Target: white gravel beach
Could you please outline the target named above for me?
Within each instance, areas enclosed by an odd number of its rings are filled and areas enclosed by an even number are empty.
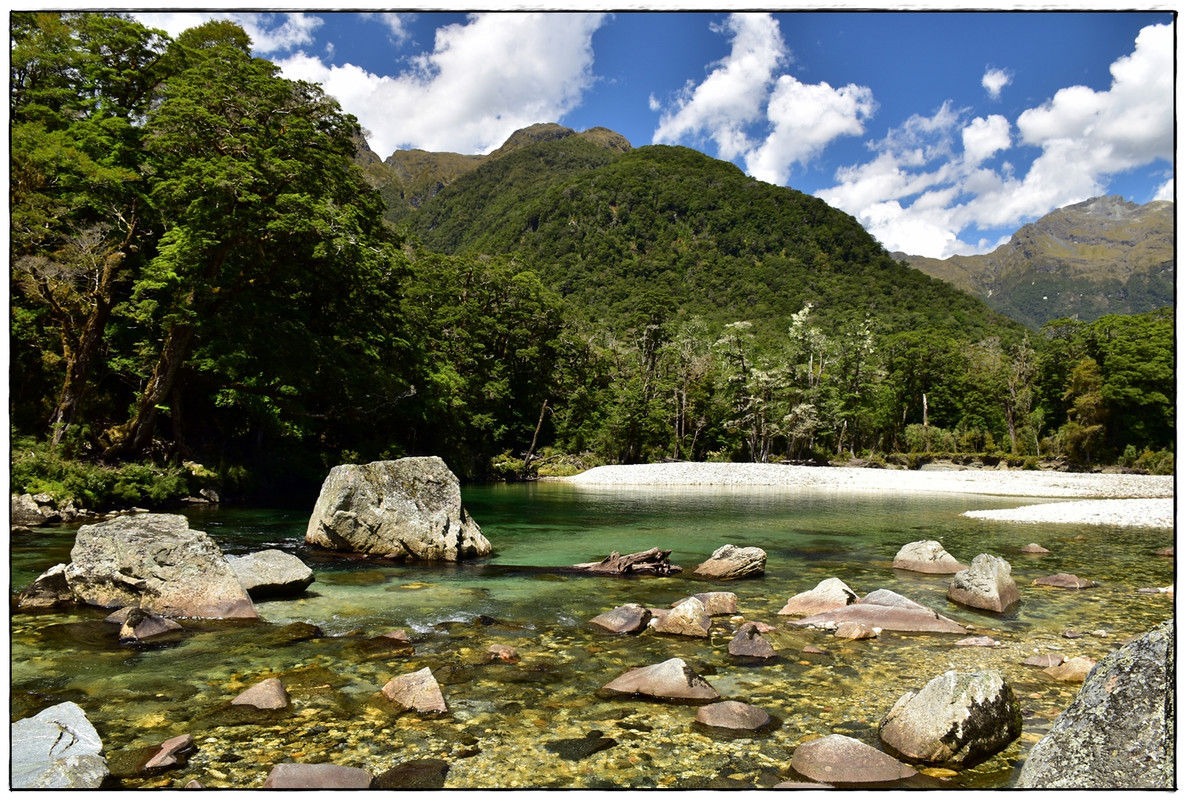
[[[967,516],[1022,522],[1063,522],[1173,528],[1174,524],[1174,477],[1101,473],[1068,473],[1048,471],[983,469],[926,469],[918,470],[803,466],[749,463],[709,463],[677,462],[659,464],[600,466],[562,480],[568,483],[591,486],[780,486],[875,492],[960,493],[1011,497],[1076,499],[1072,502],[1033,504],[1016,509],[967,512]]]

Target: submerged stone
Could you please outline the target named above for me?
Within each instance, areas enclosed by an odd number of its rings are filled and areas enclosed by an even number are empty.
[[[798,774],[815,781],[844,784],[863,783],[891,783],[917,775],[916,770],[881,751],[850,737],[839,734],[832,734],[799,745],[793,753],[791,765]]]
[[[657,699],[701,703],[715,701],[721,696],[706,680],[697,674],[680,658],[673,658],[659,664],[632,669],[603,687],[602,691],[610,694],[643,696]]]

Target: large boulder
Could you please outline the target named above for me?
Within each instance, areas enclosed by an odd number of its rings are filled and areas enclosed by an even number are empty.
[[[19,720],[11,724],[11,789],[57,789],[98,788],[109,774],[106,760],[102,754],[103,746],[97,732],[80,707],[71,701],[44,710],[32,717]]]
[[[341,465],[333,468],[325,480],[308,525],[305,539],[307,543],[328,549],[402,558],[443,561],[457,561],[489,555],[493,548],[461,504],[459,480],[439,457],[416,457],[358,465]]]
[[[227,560],[240,583],[253,599],[261,599],[301,595],[314,581],[313,571],[297,557],[278,549],[269,549],[241,556],[228,556]]]
[[[947,672],[931,680],[920,691],[907,693],[896,702],[879,725],[879,737],[889,748],[909,761],[944,767],[969,767],[981,762],[1004,749],[1020,736],[1022,728],[1021,708],[1011,688],[995,669],[972,673]]]
[[[1011,566],[1003,558],[981,553],[975,557],[969,567],[955,574],[946,594],[948,599],[961,605],[1001,613],[1009,611],[1016,607],[1020,601],[1020,593],[1011,575]]]
[[[931,540],[921,540],[904,545],[895,556],[892,568],[931,574],[952,574],[966,568],[959,562],[945,550],[940,542]]]
[[[602,688],[602,692],[609,695],[643,696],[661,700],[694,703],[706,703],[718,700],[721,696],[706,680],[697,674],[681,659],[676,657],[655,665],[631,669]]]
[[[10,525],[15,526],[21,526],[34,527],[61,520],[61,515],[52,505],[52,498],[47,495],[39,495],[35,496],[27,493],[21,495],[11,494],[10,517]]]
[[[804,617],[839,609],[859,601],[859,596],[840,579],[834,577],[823,580],[810,590],[794,595],[778,613],[784,615]]]
[[[695,722],[705,726],[735,731],[757,731],[769,725],[772,721],[770,715],[762,709],[737,701],[723,701],[698,708]]]
[[[853,738],[839,734],[832,734],[800,744],[793,752],[791,766],[796,772],[814,781],[845,784],[868,783],[890,783],[915,776],[917,771],[887,754]]]
[[[789,622],[792,626],[832,628],[846,621],[862,623],[870,628],[906,632],[929,632],[967,634],[966,628],[955,621],[941,615],[929,608],[889,590],[881,589],[870,593],[856,603],[838,609]]]
[[[709,559],[698,566],[693,574],[700,577],[721,580],[729,580],[764,575],[766,552],[760,548],[754,547],[739,548],[733,545],[724,545],[713,552]]]
[[[73,593],[82,603],[109,608],[133,606],[164,616],[174,617],[258,619],[258,613],[218,546],[203,532],[190,529],[186,517],[170,514],[141,514],[79,527],[65,576]]]
[[[635,633],[645,629],[652,616],[650,610],[636,603],[630,603],[615,608],[594,618],[589,622],[612,633],[622,634]]]
[[[1019,774],[1019,788],[1166,789],[1175,788],[1175,625],[1171,619],[1105,657],[1096,665],[1068,708],[1053,722],[1050,732],[1033,746]]]

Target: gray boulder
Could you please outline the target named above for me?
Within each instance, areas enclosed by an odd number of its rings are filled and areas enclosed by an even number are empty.
[[[701,602],[709,616],[719,616],[736,614],[738,610],[738,599],[736,594],[731,592],[708,592],[691,595]],[[673,609],[688,598],[684,598],[671,604]]]
[[[82,526],[77,534],[65,575],[73,593],[82,603],[109,608],[137,606],[161,616],[207,618],[259,618],[254,605],[216,544],[203,532],[190,529],[186,517],[170,514],[144,514],[122,517],[96,524]]]
[[[313,571],[297,557],[277,549],[270,549],[241,556],[228,556],[227,560],[241,585],[253,599],[294,596],[303,593],[314,580]]]
[[[643,696],[657,699],[693,703],[706,703],[718,700],[721,696],[706,680],[697,674],[678,656],[658,664],[632,669],[602,687],[602,692],[611,695]]]
[[[1020,603],[1020,593],[1011,575],[1011,566],[1002,558],[982,553],[975,557],[970,566],[954,575],[946,595],[949,600],[965,606],[1001,613],[1010,611]]]
[[[1108,655],[1096,665],[1066,711],[1053,722],[1049,733],[1034,745],[1021,770],[1018,783],[1019,788],[1175,789],[1175,625],[1171,619]]]
[[[804,617],[839,609],[859,601],[859,596],[840,579],[834,577],[823,580],[812,589],[789,598],[785,606],[777,613],[784,615]]]
[[[765,573],[766,551],[756,547],[739,548],[733,545],[724,545],[713,552],[710,558],[698,566],[694,572],[695,576],[721,580],[727,580],[759,576]]]
[[[458,479],[439,457],[420,457],[334,467],[326,478],[307,527],[305,542],[327,549],[424,560],[457,561],[490,555],[492,547],[462,505]]]
[[[27,493],[21,495],[11,494],[10,525],[15,526],[34,527],[61,520],[61,514],[52,506],[53,498],[47,495],[40,495],[35,496]]]
[[[931,680],[920,691],[906,693],[893,706],[879,725],[879,734],[883,743],[909,761],[947,767],[968,767],[979,763],[1001,751],[1020,736],[1022,728],[1021,708],[1011,688],[995,669],[972,673],[947,672]]]
[[[959,562],[945,550],[940,542],[931,540],[921,540],[904,545],[895,556],[892,568],[932,574],[952,574],[966,568]]]
[[[789,622],[790,625],[804,627],[808,626],[830,628],[848,621],[862,623],[870,628],[907,632],[929,632],[967,634],[965,627],[912,600],[889,590],[881,589],[870,593],[858,602],[836,610]]]
[[[282,710],[288,708],[290,699],[283,682],[279,678],[273,677],[262,680],[239,694],[231,702],[232,706],[248,706],[262,710]]]
[[[11,787],[15,789],[56,789],[99,788],[109,773],[106,760],[102,754],[103,746],[97,732],[80,707],[72,702],[66,702],[46,709],[34,716],[16,721],[11,726]]]

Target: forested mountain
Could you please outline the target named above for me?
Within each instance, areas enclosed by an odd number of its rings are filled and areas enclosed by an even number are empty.
[[[1109,195],[1061,208],[1018,230],[1008,243],[985,255],[954,256],[944,260],[901,254],[894,254],[920,270],[985,300],[991,307],[1034,328],[1063,316],[1089,322],[1108,314],[1135,314],[1173,305],[1175,260],[1173,204],[1165,201],[1139,205]]]
[[[429,249],[454,253],[515,253],[533,264],[544,282],[561,293],[586,319],[612,325],[643,310],[656,318],[700,316],[717,323],[748,319],[762,334],[783,330],[789,317],[810,302],[824,321],[872,318],[883,333],[935,327],[963,336],[1019,335],[1020,329],[965,294],[894,260],[853,218],[808,195],[748,178],[735,166],[683,147],[647,146],[623,154],[592,151],[581,142],[567,139],[521,149],[511,157],[483,165],[438,193],[407,219],[410,231]]]
[[[196,474],[217,476],[229,493],[313,491],[333,464],[435,454],[466,479],[534,475],[541,464],[653,461],[658,459],[811,460],[939,452],[1021,460],[1056,455],[1079,467],[1113,461],[1172,470],[1174,418],[1173,319],[1168,312],[1053,322],[1034,332],[993,312],[980,301],[891,257],[850,217],[807,195],[749,179],[734,166],[678,146],[636,148],[609,130],[532,126],[484,157],[396,154],[385,163],[363,146],[359,124],[316,85],[283,79],[274,63],[252,57],[247,34],[229,22],[210,22],[171,38],[115,13],[13,12],[10,31],[10,406],[14,491],[45,492],[89,506],[159,502]]]

